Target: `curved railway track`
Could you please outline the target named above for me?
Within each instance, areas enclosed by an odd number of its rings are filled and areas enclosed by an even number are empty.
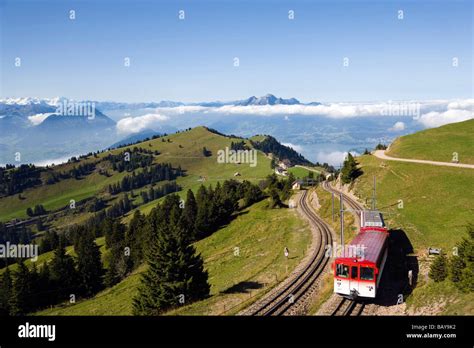
[[[288,312],[294,305],[299,304],[303,297],[323,272],[330,259],[325,256],[325,246],[332,243],[332,234],[328,225],[312,211],[307,202],[307,191],[304,191],[299,201],[300,206],[310,221],[316,228],[320,235],[319,243],[310,260],[304,268],[289,282],[249,314],[252,315],[261,315],[265,316],[272,315],[282,315]]]
[[[363,205],[348,195],[334,188],[326,181],[325,180],[322,184],[322,188],[327,191],[336,195],[338,195],[342,193],[344,201],[344,202],[356,216],[359,219],[358,213],[364,209]]]
[[[331,316],[340,316],[338,315],[347,316],[357,316],[361,315],[365,307],[365,303],[352,300],[346,298],[342,298],[338,305],[331,314]],[[336,195],[340,195],[342,193],[343,199],[343,203],[349,208],[358,221],[360,217],[359,213],[364,210],[364,206],[348,195],[332,187],[326,180],[322,184],[322,188],[328,192]]]

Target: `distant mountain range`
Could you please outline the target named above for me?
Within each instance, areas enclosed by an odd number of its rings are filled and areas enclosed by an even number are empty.
[[[243,106],[260,105],[320,105],[320,102],[302,103],[297,99],[293,98],[286,99],[277,97],[271,93],[260,97],[252,96],[246,99],[222,102],[222,101],[208,101],[192,103],[187,103],[176,101],[170,101],[166,100],[158,102],[125,103],[121,102],[105,101],[86,101],[95,104],[96,108],[102,111],[112,110],[129,109],[158,108],[163,108],[183,106],[194,106],[217,107],[227,105]],[[75,102],[74,100],[62,97],[39,99],[41,98],[27,98],[14,98],[0,99],[0,116],[9,110],[21,107],[26,108],[22,110],[37,111],[50,107],[54,107],[66,101]],[[76,101],[79,102],[87,102],[85,101]]]

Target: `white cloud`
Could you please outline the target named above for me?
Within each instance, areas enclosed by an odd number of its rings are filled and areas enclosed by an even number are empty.
[[[54,113],[39,113],[41,114],[31,115],[33,116],[28,116],[29,121],[35,126],[40,124],[48,117]]]
[[[321,116],[335,118],[361,117],[370,116],[392,116],[407,117],[417,119],[422,119],[422,116],[431,112],[443,112],[447,110],[463,110],[472,109],[474,105],[474,99],[467,99],[465,100],[440,100],[418,101],[411,100],[403,101],[389,101],[358,103],[335,103],[316,105],[254,105],[244,106],[226,105],[218,107],[194,106],[182,106],[171,108],[157,108],[156,112],[160,114],[169,115],[180,115],[188,113],[210,113],[224,115],[246,115],[265,116],[284,115],[286,121],[292,115]],[[461,118],[464,113],[460,112]],[[397,127],[402,127],[400,123]]]
[[[434,111],[422,115],[416,120],[420,123],[427,128],[438,127],[446,124],[459,122],[467,120],[474,118],[474,114],[472,110],[451,109],[444,112],[438,112]]]
[[[297,145],[290,143],[282,143],[282,145],[286,146],[291,148],[297,152],[300,153],[303,151],[303,147],[299,145]]]
[[[179,115],[187,113],[200,112],[206,113],[214,109],[218,109],[219,108],[201,106],[189,105],[189,106],[167,107],[161,108],[157,108],[154,110],[158,113],[162,114]]]
[[[327,163],[334,166],[338,166],[342,164],[348,152],[337,151],[327,152],[319,151],[316,156],[316,161],[320,163]],[[351,154],[355,156],[359,155],[358,153],[351,151]]]
[[[272,116],[277,115],[284,116],[285,120],[289,119],[291,115],[322,116],[322,117],[339,118],[378,116],[382,117],[386,116],[405,117],[415,120],[427,127],[435,127],[443,124],[462,121],[473,117],[474,99],[458,100],[438,100],[418,101],[414,100],[398,101],[388,101],[357,103],[333,103],[317,105],[254,105],[244,106],[226,105],[218,107],[191,105],[180,106],[176,107],[156,108],[153,115],[159,115],[158,119],[166,115],[173,116],[194,113],[225,115],[237,115]],[[131,120],[123,119],[123,124],[116,125],[124,132],[132,133],[138,131],[125,128]],[[399,121],[389,130],[394,131],[405,130],[406,122]],[[142,123],[147,121],[145,114],[144,119],[133,118],[133,123]]]
[[[169,117],[165,115],[159,114],[145,114],[145,115],[134,117],[127,117],[122,119],[118,121],[116,126],[118,133],[124,134],[128,134],[137,133],[145,129],[150,128],[160,123],[169,119]]]
[[[434,127],[438,127],[446,124],[464,121],[474,118],[474,99],[467,99],[465,100],[458,100],[450,102],[445,104],[443,108],[432,111],[427,112],[414,119],[420,123],[424,126],[428,128]]]
[[[401,131],[405,130],[405,126],[406,127],[404,122],[399,121],[397,122],[388,130],[393,131]]]

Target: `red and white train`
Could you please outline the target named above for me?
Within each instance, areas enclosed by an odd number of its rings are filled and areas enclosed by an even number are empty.
[[[333,264],[334,278],[334,292],[343,296],[351,298],[375,298],[386,261],[388,249],[388,231],[385,225],[382,214],[378,211],[362,211],[360,217],[361,224],[360,231],[347,248],[344,255],[335,259]]]

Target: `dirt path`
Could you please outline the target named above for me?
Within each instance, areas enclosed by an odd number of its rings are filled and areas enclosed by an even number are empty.
[[[384,150],[376,150],[373,154],[377,157],[384,160],[398,161],[424,164],[428,164],[442,166],[446,166],[464,168],[474,169],[474,165],[472,164],[450,163],[452,162],[443,162],[424,160],[411,159],[399,158],[391,157],[387,155],[386,155]]]

